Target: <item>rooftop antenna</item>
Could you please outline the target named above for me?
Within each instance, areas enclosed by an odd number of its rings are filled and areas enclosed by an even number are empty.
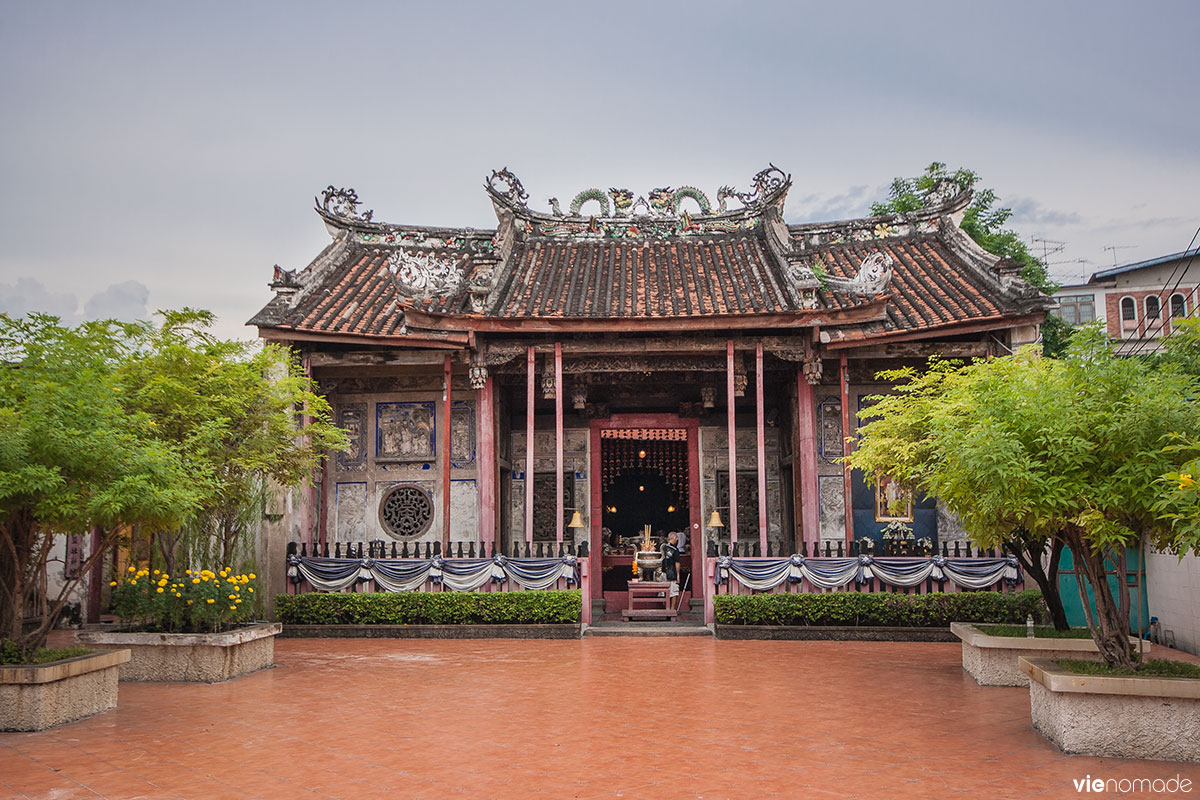
[[[1101,249],[1105,251],[1112,251],[1113,255],[1113,266],[1117,267],[1117,251],[1125,249],[1135,249],[1138,247],[1134,245],[1114,245],[1112,246],[1105,246]]]
[[[1043,255],[1042,259],[1043,263],[1047,263],[1050,255],[1058,254],[1064,250],[1066,245],[1065,241],[1052,240],[1036,237],[1032,237],[1030,241],[1036,246],[1040,244],[1043,251]]]

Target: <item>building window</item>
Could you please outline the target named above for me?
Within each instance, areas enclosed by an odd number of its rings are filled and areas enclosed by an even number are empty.
[[[1145,311],[1147,319],[1157,319],[1160,315],[1160,301],[1157,296],[1151,295],[1145,298]]]
[[[379,511],[379,519],[385,530],[394,537],[403,539],[414,538],[426,532],[431,526],[434,510],[432,498],[429,493],[414,485],[402,484],[391,488],[381,499]]]
[[[1059,307],[1055,313],[1070,325],[1077,325],[1092,322],[1095,318],[1095,303],[1093,295],[1069,295],[1058,297]]]
[[[1136,304],[1133,298],[1126,297],[1121,299],[1121,318],[1123,322],[1136,322],[1137,317],[1136,308]]]
[[[1170,298],[1169,304],[1170,314],[1171,318],[1178,318],[1187,316],[1186,299],[1184,295],[1180,293],[1175,293]]]

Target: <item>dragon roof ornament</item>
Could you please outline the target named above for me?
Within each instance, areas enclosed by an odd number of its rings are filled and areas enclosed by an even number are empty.
[[[851,278],[842,278],[829,275],[820,257],[815,257],[811,263],[795,262],[791,264],[786,274],[796,289],[805,294],[806,298],[815,298],[815,291],[817,287],[827,290],[835,290],[861,296],[875,296],[885,291],[890,284],[893,274],[894,260],[891,255],[883,252],[875,252],[863,259],[855,276]]]
[[[321,192],[319,198],[314,198],[318,212],[322,212],[326,215],[352,222],[372,223],[373,210],[369,210],[364,213],[359,213],[358,208],[361,204],[355,190],[351,188],[338,188],[331,185]]]
[[[757,228],[763,211],[773,208],[781,212],[783,200],[791,184],[791,177],[772,164],[755,175],[749,191],[741,192],[729,186],[720,187],[714,202],[701,190],[692,186],[655,188],[643,196],[636,196],[628,188],[610,187],[607,191],[591,187],[576,194],[565,212],[556,198],[549,198],[550,213],[529,209],[528,195],[520,181],[507,168],[492,172],[485,184],[494,201],[509,210],[522,222],[525,233],[557,237],[610,238],[652,238],[676,235],[729,233]]]

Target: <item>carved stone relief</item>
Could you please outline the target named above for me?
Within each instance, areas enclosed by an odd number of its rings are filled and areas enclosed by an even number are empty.
[[[344,471],[359,472],[365,471],[367,467],[367,407],[365,403],[355,403],[340,406],[337,413],[337,425],[345,431],[349,442],[349,449],[337,455],[336,462],[337,468]]]
[[[432,461],[436,455],[435,434],[435,403],[428,402],[396,402],[376,403],[376,458],[403,461]]]

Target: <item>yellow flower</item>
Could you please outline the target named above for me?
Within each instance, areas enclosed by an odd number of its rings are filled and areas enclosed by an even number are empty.
[[[174,596],[178,598],[182,596],[179,592],[176,592],[175,591]]]
[[[156,575],[157,575],[161,572],[160,571],[156,569],[152,572]]]
[[[197,584],[201,583],[201,579],[197,578],[193,578],[192,581],[193,584]]]
[[[184,571],[186,575],[191,575],[192,573],[193,572],[189,569]]]
[[[169,580],[170,578],[169,574],[163,573],[161,577],[162,577],[163,580]]]
[[[133,586],[137,586],[137,582],[134,578],[129,581],[129,585]]]
[[[211,598],[210,598],[205,601],[209,604],[214,604],[215,602],[215,600]]]
[[[1195,484],[1195,480],[1190,473],[1180,474],[1180,489],[1185,489]]]
[[[228,594],[228,599],[232,600],[236,599],[236,595],[232,594],[230,594],[229,596]]]
[[[109,585],[113,587],[117,586],[117,582],[115,581],[111,581]]]
[[[248,587],[248,592],[252,593],[254,592],[254,588],[252,587]]]
[[[189,606],[193,604],[193,600],[189,599],[188,601],[187,599],[187,605],[189,605]]]
[[[162,587],[158,587],[156,590],[156,593],[164,593],[164,589]]]
[[[236,606],[234,605],[230,605],[229,608],[231,610],[236,610]]]
[[[136,570],[134,566],[129,566],[128,568],[128,572],[135,572]]]
[[[253,573],[249,573],[248,577],[252,580],[256,579],[256,575]]]

